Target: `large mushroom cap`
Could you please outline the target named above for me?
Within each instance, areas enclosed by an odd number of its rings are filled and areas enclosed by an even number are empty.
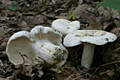
[[[117,38],[117,36],[115,34],[108,32],[100,30],[77,30],[74,32],[70,33],[67,35],[66,36],[64,39],[64,45],[68,47],[70,47],[78,45],[82,43],[89,43],[97,45],[103,45],[107,43],[108,42],[112,42],[116,40]]]
[[[64,19],[56,19],[58,20],[54,20],[52,23],[52,28],[53,28],[58,31],[62,33],[64,35],[68,34],[69,33],[79,29],[80,27],[80,22],[78,21],[72,21],[72,22],[68,20]]]
[[[6,52],[10,61],[15,65],[22,64],[24,64],[24,62],[29,61],[30,61],[29,65],[36,64],[39,62],[44,63],[44,61],[48,63],[49,64],[53,65],[54,64],[58,66],[62,66],[65,62],[66,61],[68,52],[67,51],[62,45],[61,43],[62,39],[62,35],[59,33],[54,31],[52,28],[40,26],[37,26],[30,31],[32,32],[22,31],[18,32],[12,35],[12,36],[9,40],[7,45]]]

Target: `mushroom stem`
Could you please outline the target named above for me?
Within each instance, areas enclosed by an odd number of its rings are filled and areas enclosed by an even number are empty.
[[[85,43],[84,45],[82,57],[81,64],[82,66],[88,69],[90,68],[93,60],[94,53],[94,49],[95,45],[93,44],[89,44]]]

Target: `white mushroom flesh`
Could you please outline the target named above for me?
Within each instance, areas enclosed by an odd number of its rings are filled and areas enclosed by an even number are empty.
[[[41,40],[43,41],[38,41],[34,44],[33,45],[34,50],[35,48],[36,57],[42,59],[51,64],[52,64],[56,61],[54,60],[56,56],[54,56],[54,54],[58,48],[59,49],[61,48],[57,45],[55,45],[50,42],[46,40]],[[40,55],[40,53],[41,53],[41,54]]]
[[[88,69],[90,68],[93,60],[94,55],[94,51],[95,45],[91,44],[84,44],[82,57],[81,61],[81,65]]]

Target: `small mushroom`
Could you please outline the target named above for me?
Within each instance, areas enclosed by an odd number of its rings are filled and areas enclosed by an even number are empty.
[[[95,45],[103,45],[107,43],[108,42],[112,42],[116,40],[117,38],[117,36],[112,33],[100,30],[77,30],[74,32],[70,33],[65,36],[63,44],[68,47],[72,47],[80,44],[84,44],[83,52],[82,56],[81,65],[86,68],[89,69],[91,66],[94,54],[94,49]]]
[[[7,44],[6,51],[8,57],[11,63],[13,63],[15,65],[23,64],[26,65],[32,65],[41,63],[41,64],[45,62],[51,65],[56,65],[58,67],[62,66],[66,61],[68,53],[66,49],[65,49],[61,43],[62,39],[62,35],[59,33],[53,30],[52,28],[40,26],[37,26],[30,31],[32,32],[22,31],[18,32],[12,35],[9,40]]]
[[[58,20],[54,20],[52,23],[52,28],[60,32],[64,35],[65,35],[69,33],[79,29],[80,27],[80,22],[78,21],[72,21],[72,22],[68,20],[64,19],[56,19]]]

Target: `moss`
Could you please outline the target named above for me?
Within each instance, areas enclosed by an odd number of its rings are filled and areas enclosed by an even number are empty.
[[[103,2],[98,5],[100,6],[107,7],[115,9],[120,13],[120,0],[104,0]]]

